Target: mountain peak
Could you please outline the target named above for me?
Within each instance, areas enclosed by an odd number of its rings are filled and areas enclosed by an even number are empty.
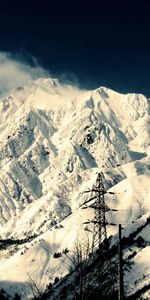
[[[0,180],[0,219],[1,239],[22,240],[18,248],[13,247],[12,252],[6,247],[1,265],[0,286],[4,288],[3,283],[8,282],[7,291],[11,289],[9,282],[20,280],[20,286],[24,288],[24,282],[27,282],[27,271],[33,278],[37,278],[43,289],[48,281],[47,270],[51,273],[55,272],[55,276],[65,275],[67,271],[59,261],[57,267],[53,254],[68,246],[73,249],[74,241],[82,232],[82,223],[91,218],[93,213],[90,207],[85,211],[80,208],[88,196],[82,192],[93,186],[95,180],[96,172],[103,170],[106,188],[114,189],[116,194],[113,199],[109,198],[110,207],[121,210],[123,206],[126,210],[118,215],[109,214],[108,218],[111,223],[125,221],[127,229],[131,222],[138,222],[143,217],[141,222],[145,222],[147,210],[142,207],[142,203],[148,207],[148,182],[150,182],[149,159],[150,138],[149,125],[149,101],[143,95],[133,94],[121,94],[104,87],[99,88],[93,91],[87,91],[65,84],[60,84],[57,79],[41,78],[17,90],[0,103],[1,122],[0,127],[0,165],[1,169]],[[16,282],[12,294],[17,291],[21,292]],[[112,229],[108,228],[108,235],[112,235]],[[137,190],[141,181],[143,188]],[[44,249],[50,249],[52,255]],[[134,228],[128,230],[133,232]],[[136,213],[133,212],[136,206]]]

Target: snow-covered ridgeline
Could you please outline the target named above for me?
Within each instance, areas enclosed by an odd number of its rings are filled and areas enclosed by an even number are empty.
[[[1,169],[0,180],[0,234],[3,239],[11,237],[20,239],[35,235],[40,236],[50,248],[52,253],[68,244],[73,248],[73,241],[78,235],[81,229],[83,220],[91,217],[92,211],[80,211],[79,207],[87,197],[82,192],[93,185],[96,174],[99,170],[103,170],[106,187],[114,190],[116,194],[113,198],[106,199],[110,206],[117,209],[120,213],[110,214],[108,218],[111,222],[120,222],[120,218],[125,223],[131,223],[149,211],[149,201],[150,161],[149,157],[150,149],[150,125],[149,113],[150,102],[144,95],[132,94],[123,95],[103,87],[93,91],[85,91],[66,85],[60,85],[58,81],[51,79],[40,79],[23,88],[20,88],[0,103],[1,115],[0,133],[1,137],[0,146],[0,165]],[[49,267],[49,257],[37,238],[35,245],[29,243],[26,251],[20,250],[6,261],[3,259],[1,266],[3,273],[0,279],[13,281],[18,279],[24,283],[27,279],[26,275],[28,270],[34,279],[36,273],[42,287],[50,280],[45,270],[59,269],[56,273],[61,274],[60,265]],[[35,259],[36,268],[30,262],[36,256],[41,257]],[[9,274],[5,271],[9,268],[13,269]],[[109,228],[110,235],[113,229]],[[19,278],[19,272],[23,274]],[[21,251],[25,254],[20,256]],[[62,270],[63,275],[67,272]],[[77,226],[73,227],[76,222]]]

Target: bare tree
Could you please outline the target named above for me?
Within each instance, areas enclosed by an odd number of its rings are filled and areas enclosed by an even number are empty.
[[[38,283],[34,280],[33,279],[29,273],[27,273],[29,280],[29,286],[31,293],[31,297],[32,295],[33,299],[40,298],[42,299],[43,291],[38,287]]]

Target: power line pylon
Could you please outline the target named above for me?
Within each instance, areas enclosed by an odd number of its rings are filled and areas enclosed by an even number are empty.
[[[103,184],[102,175],[102,173],[98,173],[97,179],[95,184],[91,190],[86,191],[87,193],[91,192],[91,198],[83,203],[85,206],[82,208],[87,208],[89,207],[94,209],[94,215],[93,219],[84,223],[85,224],[93,223],[93,233],[91,249],[91,266],[95,260],[96,258],[96,267],[95,265],[96,275],[97,279],[94,285],[92,283],[94,290],[98,289],[98,293],[99,295],[104,292],[103,291],[103,286],[102,282],[106,272],[111,274],[111,261],[106,261],[108,260],[104,257],[105,253],[104,253],[107,248],[104,247],[105,243],[102,243],[107,241],[107,232],[106,227],[108,223],[106,217],[106,212],[111,211],[109,210],[116,211],[115,209],[110,209],[108,205],[105,202],[105,197],[104,197],[106,193],[113,194],[115,193],[111,192],[107,192]],[[108,265],[110,265],[110,272],[108,269]],[[110,225],[116,225],[111,223]],[[106,269],[106,264],[107,266],[107,272]],[[91,284],[93,280],[92,278],[91,282]],[[93,279],[93,274],[92,277]]]
[[[84,224],[94,223],[93,233],[92,252],[95,252],[98,248],[99,250],[101,249],[101,245],[104,240],[107,239],[107,233],[106,226],[108,223],[106,217],[106,213],[110,210],[114,210],[109,208],[105,201],[104,194],[108,193],[104,187],[102,179],[102,173],[98,173],[97,180],[96,178],[96,183],[92,189],[85,192],[89,192],[94,193],[94,195],[88,200],[84,202],[84,206],[85,205],[91,202],[95,199],[94,203],[88,206],[82,208],[85,208],[90,207],[94,209],[94,218],[90,221],[85,222]],[[109,192],[109,194],[113,194],[115,193]]]

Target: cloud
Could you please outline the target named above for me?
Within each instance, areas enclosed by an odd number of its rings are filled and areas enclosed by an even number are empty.
[[[3,96],[12,92],[12,90],[16,89],[18,87],[23,86],[29,82],[36,79],[37,78],[44,77],[48,77],[50,74],[40,66],[35,58],[28,55],[29,56],[24,56],[17,54],[12,54],[8,52],[0,52],[0,96]]]

